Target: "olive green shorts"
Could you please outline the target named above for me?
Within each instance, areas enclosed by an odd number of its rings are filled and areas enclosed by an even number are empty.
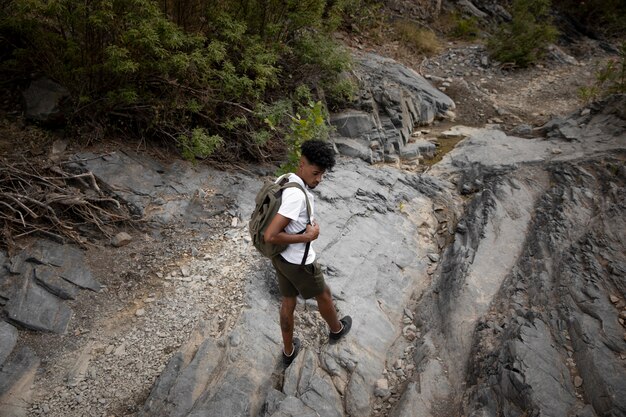
[[[325,288],[325,284],[324,277],[319,264],[317,261],[307,265],[301,265],[289,263],[280,255],[272,258],[272,262],[275,268],[278,279],[280,294],[285,297],[296,297],[299,293],[305,300],[314,297],[322,293]]]

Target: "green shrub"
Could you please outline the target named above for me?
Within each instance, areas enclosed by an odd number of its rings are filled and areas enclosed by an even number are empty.
[[[554,41],[558,33],[555,27],[551,24],[550,11],[550,0],[514,0],[512,6],[512,21],[501,25],[494,36],[488,40],[488,48],[493,59],[505,63],[512,63],[522,68],[538,61],[542,56],[548,44]]]
[[[335,81],[326,83],[323,85],[324,89],[326,102],[329,108],[333,110],[337,110],[345,107],[354,100],[358,87],[357,82],[350,77],[346,76],[345,77],[339,78]]]
[[[294,100],[296,112],[294,115],[288,115],[289,121],[286,131],[285,139],[287,150],[287,159],[278,170],[278,174],[289,172],[293,172],[297,167],[301,155],[300,148],[305,141],[313,139],[327,140],[330,136],[331,128],[327,120],[327,113],[321,101],[314,101],[308,88],[309,87],[301,86],[294,93]]]
[[[626,2],[622,0],[553,0],[554,6],[562,13],[576,20],[580,26],[584,27],[590,31],[603,34],[607,36],[623,36],[626,32]]]
[[[453,17],[453,26],[450,32],[450,36],[454,38],[468,40],[475,39],[479,35],[480,31],[478,24],[478,19],[474,16],[464,17],[459,14],[455,14]]]
[[[178,139],[179,144],[182,156],[186,159],[194,161],[197,158],[205,158],[213,154],[215,150],[223,145],[223,139],[217,135],[209,135],[205,129],[201,128],[194,128],[188,135],[181,134]]]
[[[581,87],[578,92],[578,96],[585,104],[602,98],[612,94],[626,94],[626,42],[622,42],[618,59],[610,59],[601,67],[595,73],[595,81],[593,85]]]
[[[212,152],[221,158],[230,157],[263,158],[280,148],[275,145],[282,140],[278,131],[270,129],[256,110],[261,106],[269,107],[292,94],[297,86],[303,83],[311,87],[336,88],[338,96],[346,96],[347,88],[337,77],[351,65],[348,53],[331,40],[329,32],[339,21],[348,0],[329,2],[325,0],[249,0],[90,0],[15,0],[1,4],[3,16],[0,21],[0,51],[11,58],[3,60],[1,71],[21,74],[42,73],[69,88],[75,103],[70,123],[79,132],[89,131],[98,125],[100,132],[118,132],[128,136],[155,138],[173,143],[189,158],[205,157]]]

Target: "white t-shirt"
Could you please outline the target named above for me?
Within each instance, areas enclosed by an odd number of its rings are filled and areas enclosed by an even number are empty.
[[[309,219],[307,212],[307,207],[305,198],[301,189],[295,187],[291,187],[284,190],[282,196],[282,202],[278,213],[291,220],[284,231],[289,234],[296,234],[305,229]],[[288,245],[287,249],[282,252],[281,256],[287,261],[294,264],[301,264],[307,243],[296,243]],[[311,210],[311,222],[313,222],[314,216],[314,197],[300,177],[295,174],[287,174],[290,182],[295,182],[301,185],[307,193]],[[305,265],[314,262],[316,255],[311,243]]]

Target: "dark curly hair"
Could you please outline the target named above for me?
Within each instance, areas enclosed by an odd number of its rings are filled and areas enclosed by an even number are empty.
[[[313,139],[304,142],[301,146],[301,154],[306,158],[308,162],[324,170],[332,169],[335,164],[335,155],[333,147],[330,143],[320,140]]]

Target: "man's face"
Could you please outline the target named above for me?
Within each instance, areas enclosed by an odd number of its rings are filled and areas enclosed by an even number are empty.
[[[326,171],[314,164],[309,163],[305,157],[301,157],[299,173],[301,174],[300,177],[305,183],[308,187],[312,189],[316,187],[322,180],[323,175]]]

